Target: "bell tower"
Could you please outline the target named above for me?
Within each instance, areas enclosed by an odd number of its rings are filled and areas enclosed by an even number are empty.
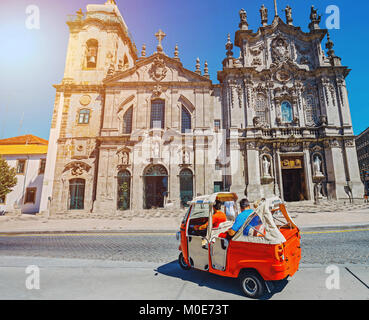
[[[114,0],[108,0],[105,4],[95,5],[87,5],[87,9],[84,13],[81,8],[75,15],[69,15],[67,21],[70,31],[65,70],[64,77],[65,82],[79,84],[99,84],[106,76],[108,72],[120,71],[133,66],[137,58],[137,50],[128,30],[128,28]]]

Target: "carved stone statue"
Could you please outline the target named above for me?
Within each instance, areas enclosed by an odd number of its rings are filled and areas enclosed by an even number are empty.
[[[129,163],[129,157],[127,153],[125,151],[122,155],[122,164],[124,165],[128,165]]]
[[[269,169],[270,169],[270,163],[267,157],[265,155],[263,158],[263,177],[267,178],[271,177]]]
[[[292,10],[290,6],[287,6],[285,10],[286,18],[286,23],[288,24],[292,24],[293,21],[292,16]]]
[[[160,154],[160,149],[159,142],[153,142],[152,147],[152,157],[155,158],[159,158]]]
[[[190,164],[190,155],[188,151],[184,151],[183,156],[184,165],[185,164]]]
[[[268,22],[268,10],[263,4],[260,10],[261,18],[261,20],[262,26],[266,26]]]
[[[311,30],[315,30],[320,29],[319,24],[321,20],[321,16],[319,15],[318,14],[316,9],[315,9],[313,5],[311,8],[310,18],[311,22],[309,25],[309,29]]]
[[[323,173],[321,171],[321,165],[322,161],[321,161],[319,156],[316,155],[314,159],[313,165],[314,169],[314,176],[323,176]]]
[[[240,30],[246,30],[248,29],[247,14],[245,10],[243,9],[241,9],[239,13],[240,17],[240,22],[239,26]]]

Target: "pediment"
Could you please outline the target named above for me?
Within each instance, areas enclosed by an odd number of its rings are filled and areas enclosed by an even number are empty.
[[[212,82],[209,79],[194,72],[184,68],[182,64],[179,60],[171,58],[161,53],[156,53],[149,57],[140,59],[136,62],[135,66],[127,70],[121,72],[117,72],[105,79],[104,84],[112,84],[134,82],[132,83],[141,82],[147,83],[151,82],[153,83],[174,82]]]

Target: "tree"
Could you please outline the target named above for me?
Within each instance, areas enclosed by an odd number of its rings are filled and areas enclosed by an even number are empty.
[[[11,168],[8,164],[5,159],[4,160],[0,154],[0,198],[2,198],[12,191],[12,189],[17,183],[16,172],[15,168]]]

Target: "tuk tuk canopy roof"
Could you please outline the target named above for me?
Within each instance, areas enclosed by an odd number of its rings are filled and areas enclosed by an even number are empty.
[[[219,193],[214,193],[210,195],[200,196],[195,198],[191,201],[188,203],[193,204],[211,204],[215,203],[216,200],[219,200],[223,202],[228,201],[232,201],[236,202],[238,198],[236,194],[235,193],[227,192],[217,192]]]

